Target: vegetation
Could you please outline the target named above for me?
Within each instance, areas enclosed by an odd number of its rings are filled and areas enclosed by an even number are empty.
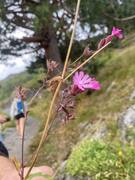
[[[124,147],[120,144],[114,145],[116,144],[105,143],[100,140],[101,141],[93,140],[94,141],[88,140],[84,140],[84,141],[79,144],[79,145],[75,147],[68,160],[67,165],[67,170],[71,175],[76,176],[74,175],[88,176],[95,180],[106,179],[116,180],[117,179],[121,180],[126,179],[131,179],[135,177],[135,159],[134,161],[135,152],[134,147]]]
[[[36,74],[30,74],[27,72],[26,71],[19,74],[9,76],[6,80],[4,80],[0,81],[0,99],[1,103],[0,106],[2,106],[2,104],[8,103],[12,95],[12,94],[17,86],[21,85],[26,87],[26,89],[27,87],[29,92],[30,90],[30,96],[33,94],[33,90],[34,92],[40,85],[39,81],[42,81],[44,77],[43,70],[41,69],[39,69]]]
[[[129,37],[129,40],[123,40],[123,47],[115,40],[115,47],[121,47],[116,50],[110,48],[106,53],[102,53],[102,57],[96,57],[96,63],[90,63],[94,66],[88,65],[84,70],[92,74],[97,73],[98,79],[102,84],[102,89],[98,92],[88,91],[87,95],[82,94],[78,97],[76,107],[76,115],[74,120],[69,122],[64,126],[61,122],[61,117],[57,117],[49,137],[45,137],[49,126],[50,116],[51,112],[48,113],[48,104],[50,104],[51,95],[47,92],[43,91],[31,105],[31,114],[41,120],[41,128],[37,136],[31,146],[31,155],[39,145],[46,138],[47,144],[43,145],[40,152],[36,152],[39,156],[39,161],[36,163],[42,165],[45,162],[55,167],[59,166],[61,162],[69,158],[67,162],[67,171],[72,175],[91,176],[95,179],[103,179],[107,178],[116,179],[131,178],[135,176],[134,171],[134,162],[133,157],[135,153],[130,144],[124,149],[120,144],[116,144],[120,138],[118,125],[119,113],[124,111],[127,107],[133,103],[133,100],[128,101],[131,93],[134,89],[135,83],[134,79],[135,73],[135,55],[134,50],[135,46],[133,38]],[[15,27],[19,26],[27,29],[31,29],[34,32],[32,37],[24,37],[22,44],[14,39],[10,40],[10,49],[3,45],[1,54],[9,54],[14,55],[14,44],[20,50],[25,49],[28,43],[35,43],[39,44],[30,48],[36,47],[37,53],[41,47],[45,51],[39,55],[44,56],[40,62],[42,65],[44,59],[52,60],[59,62],[59,69],[51,76],[48,69],[49,78],[56,75],[62,66],[62,59],[64,59],[65,53],[69,39],[70,28],[73,23],[75,4],[73,1],[62,1],[58,2],[52,1],[34,1],[32,0],[28,2],[24,1],[18,1],[14,4],[7,1],[0,3],[0,8],[2,15],[2,21],[11,28],[3,29],[4,38],[9,31],[14,32]],[[130,32],[134,27],[133,23],[128,23],[127,19],[134,20],[134,16],[128,17],[133,14],[134,4],[131,0],[132,5],[127,7],[129,1],[105,1],[104,2],[94,1],[93,3],[89,1],[83,1],[81,5],[78,25],[83,30],[88,29],[89,31],[87,34],[88,38],[91,31],[91,46],[93,50],[98,45],[93,45],[93,42],[105,33],[107,33],[110,26],[118,24],[124,27]],[[31,91],[32,88],[36,89],[40,88],[38,83],[41,79],[42,72],[35,71],[35,75],[21,74],[20,79],[16,80],[10,78],[7,81],[8,85],[1,82],[2,86],[0,93],[0,99],[1,101],[10,95],[14,88],[14,85],[23,85]],[[77,146],[70,156],[69,155],[74,145],[86,136],[90,137],[101,128],[103,123],[105,124],[105,130],[107,135],[103,137],[104,141],[99,140],[95,141],[89,140],[85,140]],[[76,37],[74,49],[70,58],[73,59],[76,55],[81,54],[80,47],[84,46],[83,42],[78,44],[80,40]],[[101,39],[106,43],[112,41],[113,32],[109,37],[111,39]],[[134,132],[131,133],[127,132],[129,138],[134,137]],[[63,84],[61,79],[57,76],[59,85]],[[42,67],[35,63],[30,67]],[[9,14],[14,16],[13,20],[9,19]],[[57,62],[53,62],[53,66],[57,66]],[[43,129],[45,123],[47,124],[44,132]],[[91,12],[89,13],[89,7],[91,7]],[[66,71],[61,75],[64,77]],[[52,66],[52,61],[50,61],[50,66]],[[126,16],[128,19],[122,18]],[[80,88],[80,92],[84,91]],[[67,33],[64,32],[67,28]],[[70,90],[73,89],[71,85]],[[104,46],[102,45],[99,49]],[[43,131],[43,136],[41,137]]]
[[[131,172],[127,171],[129,167],[129,164],[125,165],[125,162],[133,163],[130,159],[135,152],[129,146],[127,149],[123,149],[120,144],[116,144],[119,140],[119,134],[118,123],[119,113],[123,111],[130,105],[135,102],[132,100],[127,100],[134,89],[135,83],[134,79],[135,71],[134,73],[135,65],[135,54],[134,50],[135,46],[133,39],[135,35],[131,33],[132,39],[129,35],[122,43],[123,47],[120,49],[114,50],[112,49],[104,53],[102,53],[101,57],[96,59],[101,64],[98,75],[98,80],[100,80],[102,85],[102,89],[98,92],[90,92],[86,95],[82,94],[78,96],[76,111],[76,118],[65,126],[61,125],[60,120],[54,125],[52,133],[48,136],[47,144],[42,146],[42,148],[39,154],[37,165],[43,165],[45,161],[49,165],[56,167],[64,160],[68,157],[71,151],[73,146],[80,140],[80,135],[84,137],[90,135],[90,136],[102,126],[102,122],[106,123],[107,129],[107,137],[104,138],[104,142],[100,141],[84,141],[85,147],[90,147],[93,148],[90,152],[98,150],[98,147],[102,147],[103,150],[100,158],[104,161],[103,154],[106,153],[107,155],[108,149],[113,152],[105,158],[107,163],[108,159],[114,157],[112,160],[113,165],[120,162],[120,158],[130,158],[128,159],[123,159],[124,164],[120,164],[120,168],[117,168],[116,174],[114,173],[112,177],[115,177],[115,175],[119,175],[119,179],[122,177],[126,177],[127,173],[130,177]],[[43,91],[35,100],[32,104],[31,109],[31,114],[37,117],[41,122],[41,128],[37,136],[32,143],[30,150],[30,154],[33,154],[39,142],[48,111],[48,106],[51,97],[48,92]],[[20,83],[26,87],[31,89],[39,87],[38,80],[42,79],[43,75],[41,70],[35,75],[30,75],[26,73],[22,73],[13,77],[11,77],[5,81],[2,82],[2,86],[0,91],[4,93],[4,96],[9,97],[13,89],[12,85],[13,83],[17,85]],[[73,172],[70,171],[71,165],[67,168],[70,173],[74,175],[78,172],[82,175],[94,174],[97,171],[86,169],[89,167],[85,166],[88,162],[86,156],[86,160],[81,162],[83,169],[79,167],[77,171],[73,168]],[[77,154],[79,150],[72,153],[70,157],[76,158],[81,154]],[[97,173],[97,178],[107,176],[108,174]],[[87,148],[83,148],[84,146],[78,144],[77,148],[78,150],[78,145],[82,149],[82,156]],[[134,137],[134,133],[129,130],[128,135],[129,138]],[[118,153],[119,151],[123,153],[123,157],[119,157]],[[87,126],[91,124],[91,130],[87,130]],[[108,165],[107,173],[109,172],[111,167]],[[104,164],[100,167],[104,169],[105,165]],[[85,71],[89,71],[88,66]],[[97,124],[94,128],[92,124]],[[71,158],[69,158],[69,162],[71,162]],[[116,168],[114,165],[112,169]],[[113,144],[109,144],[110,141]],[[94,145],[91,147],[91,143]],[[97,165],[96,168],[100,168]],[[78,160],[78,164],[80,163]]]
[[[12,56],[18,56],[28,50],[34,49],[35,52],[39,52],[35,56],[37,55],[38,63],[43,65],[46,59],[51,59],[56,61],[61,64],[65,56],[68,44],[70,37],[69,35],[72,29],[73,28],[69,28],[73,25],[73,20],[75,12],[76,1],[69,0],[59,1],[52,0],[46,1],[47,0],[38,1],[32,0],[28,1],[22,0],[23,1],[15,0],[10,2],[6,0],[1,0],[0,5],[0,15],[3,26],[0,27],[0,31],[2,36],[1,40],[1,60],[7,60],[7,57]],[[80,50],[88,43],[88,39],[91,38],[90,45],[93,48],[95,48],[95,40],[99,39],[105,33],[113,26],[117,26],[123,28],[126,32],[130,32],[134,30],[134,13],[135,5],[134,0],[110,0],[112,1],[104,0],[94,0],[96,1],[88,0],[82,0],[81,3],[78,21],[78,24],[76,40],[74,43],[74,47],[71,55],[72,59],[80,54]],[[26,37],[22,40],[18,40],[13,36],[8,37],[9,33],[14,33],[18,27],[23,29],[29,32],[33,32],[33,37]],[[46,53],[42,53],[38,50],[43,49],[47,52]],[[36,61],[36,66],[32,62],[32,67],[37,67],[39,67]],[[36,45],[30,45],[27,43],[36,43]],[[80,42],[81,38],[86,40]]]
[[[102,89],[98,92],[90,92],[86,95],[82,94],[78,96],[76,111],[76,116],[74,120],[69,122],[66,126],[61,125],[61,120],[57,120],[58,125],[55,124],[52,132],[49,136],[47,142],[45,146],[43,145],[41,150],[39,154],[37,165],[46,163],[55,167],[57,167],[61,162],[67,158],[71,151],[73,146],[79,141],[81,136],[85,137],[86,136],[92,137],[95,132],[102,127],[103,122],[107,127],[107,136],[105,137],[105,141],[110,142],[116,142],[120,140],[119,134],[118,121],[120,113],[124,111],[127,107],[134,103],[133,99],[132,101],[127,100],[134,89],[135,83],[134,77],[135,59],[135,54],[134,50],[135,46],[134,42],[130,42],[129,44],[120,49],[108,51],[102,54],[101,58],[98,57],[97,60],[101,62],[103,66],[101,67],[97,77],[101,81]],[[43,96],[42,100],[38,100],[34,107],[34,104],[32,112],[36,111],[36,116],[42,119],[46,120],[46,115],[48,101]],[[39,134],[36,138],[31,146],[30,153],[34,152],[38,144],[39,140],[41,136],[42,128]],[[129,35],[122,43],[123,45],[131,39]],[[90,125],[90,129],[86,128]],[[131,37],[134,37],[133,33]]]

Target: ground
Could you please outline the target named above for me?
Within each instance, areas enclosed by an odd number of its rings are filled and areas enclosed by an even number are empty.
[[[21,161],[21,140],[17,133],[16,129],[15,127],[11,127],[11,128],[6,129],[4,133],[4,143],[7,148],[9,152],[10,157],[16,157],[17,160]],[[39,128],[39,121],[31,117],[28,117],[28,119],[26,123],[25,141],[24,152],[24,157],[25,163],[28,157],[28,155],[29,145],[30,145],[32,140],[34,141],[34,137],[37,135]]]

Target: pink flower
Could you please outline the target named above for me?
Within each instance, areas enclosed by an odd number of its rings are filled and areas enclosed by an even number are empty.
[[[96,80],[96,79],[91,77],[87,74],[86,74],[82,71],[78,72],[77,71],[73,77],[73,84],[71,88],[71,94],[73,95],[77,95],[77,94],[85,91],[86,90],[91,89],[98,90],[102,87],[100,87],[100,83],[97,81]]]
[[[124,38],[123,37],[122,29],[121,29],[114,27],[113,26],[112,33],[111,35],[116,37],[120,39]]]

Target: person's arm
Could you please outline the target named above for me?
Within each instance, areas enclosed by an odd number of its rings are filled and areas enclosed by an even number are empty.
[[[20,177],[18,171],[17,171],[13,162],[7,158],[2,156],[0,156],[0,180],[20,180]],[[43,166],[39,167],[34,167],[31,172],[30,176],[31,180],[48,180],[51,178],[47,178],[47,176],[49,177],[53,176],[53,172],[51,168],[47,166]],[[28,170],[28,168],[25,168],[24,171],[24,176],[25,176]]]
[[[20,180],[20,178],[16,169],[12,161],[5,157],[1,156],[0,157],[0,180]]]
[[[16,105],[16,101],[14,99],[11,105],[10,116],[12,121],[14,118],[15,111]]]

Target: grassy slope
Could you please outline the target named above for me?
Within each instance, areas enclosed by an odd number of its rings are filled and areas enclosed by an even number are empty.
[[[3,102],[7,100],[8,102],[9,100],[9,96],[10,98],[16,86],[17,87],[19,85],[25,86],[25,87],[30,89],[38,87],[39,85],[37,81],[43,78],[43,73],[42,71],[42,70],[38,72],[40,73],[34,74],[30,74],[26,72],[23,72],[19,74],[12,75],[5,79],[1,81],[0,82],[0,98],[1,106]]]
[[[121,43],[123,47],[121,49],[111,50],[107,51],[100,56],[99,55],[98,61],[102,61],[104,65],[101,69],[97,78],[101,82],[102,86],[102,91],[92,93],[92,95],[81,94],[77,99],[76,119],[71,122],[65,126],[60,125],[57,129],[53,129],[52,133],[49,137],[46,145],[43,146],[40,152],[39,157],[37,164],[44,164],[46,161],[46,164],[55,165],[59,164],[62,160],[67,158],[71,151],[73,146],[78,142],[78,138],[81,134],[85,133],[86,136],[89,132],[82,125],[86,123],[88,124],[90,123],[99,122],[98,126],[100,126],[100,122],[103,121],[106,123],[110,131],[111,139],[112,140],[116,138],[117,130],[117,126],[116,122],[119,116],[119,113],[123,111],[131,104],[134,102],[129,101],[129,97],[135,86],[135,50],[134,52],[135,46],[134,42],[135,38],[135,34],[133,34]],[[21,83],[23,85],[29,88],[34,88],[38,86],[37,80],[42,79],[43,75],[41,72],[35,75],[29,75],[26,73],[22,73],[11,78],[1,83],[3,88],[1,88],[0,93],[0,100],[4,99],[10,96],[15,86]],[[51,98],[48,92],[41,94],[37,100],[33,103],[31,109],[31,113],[39,119],[41,120],[42,127],[39,133],[32,143],[30,151],[34,152],[36,148],[39,141],[48,110],[48,106]]]
[[[122,42],[122,48],[110,51],[111,50],[107,51],[100,56],[99,59],[104,65],[99,74],[96,78],[101,81],[102,87],[102,91],[92,93],[92,95],[87,95],[83,94],[78,97],[77,104],[76,115],[76,119],[65,126],[60,126],[56,129],[54,129],[48,139],[47,144],[43,146],[40,152],[39,157],[37,164],[44,164],[45,162],[51,165],[53,164],[54,166],[58,164],[63,160],[67,158],[71,151],[73,146],[77,143],[80,134],[85,133],[86,136],[89,132],[80,125],[84,123],[90,124],[89,123],[104,121],[107,125],[108,129],[110,130],[109,135],[110,133],[111,140],[117,138],[117,126],[116,122],[119,116],[119,113],[125,110],[129,105],[133,103],[132,101],[129,101],[129,97],[135,86],[135,53],[134,48],[135,50],[135,45],[133,39],[135,39],[135,35],[133,34],[127,39]],[[46,114],[40,112],[46,112],[48,103],[46,100],[51,97],[46,97],[48,98],[44,100],[42,97],[42,102],[37,103],[36,110],[36,115],[45,120]],[[31,147],[31,153],[35,150],[39,141],[41,133],[39,134],[34,141]]]

